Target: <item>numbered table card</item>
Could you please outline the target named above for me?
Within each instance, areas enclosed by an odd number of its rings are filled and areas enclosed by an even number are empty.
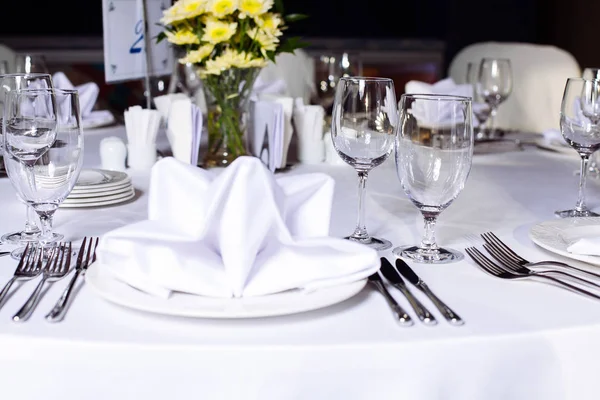
[[[171,0],[103,0],[103,23],[105,78],[106,82],[112,82],[139,79],[146,77],[146,71],[147,57],[152,61],[148,72],[150,76],[168,75],[172,72],[173,62],[173,53],[170,45],[166,40],[156,45],[156,36],[163,30],[158,24],[164,10],[171,6]],[[144,2],[147,16],[148,36],[144,33]],[[149,45],[148,55],[145,53]]]

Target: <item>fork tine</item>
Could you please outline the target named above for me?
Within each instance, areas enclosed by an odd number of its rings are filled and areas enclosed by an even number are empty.
[[[517,262],[529,262],[520,256],[498,238],[495,234],[491,232],[486,233],[482,234],[482,236],[486,242],[491,246],[493,246],[506,253],[510,256]]]
[[[69,269],[70,271],[70,266],[72,255],[72,243],[70,242],[68,242],[67,259],[64,265],[64,267],[68,273]]]
[[[84,238],[80,247],[80,248],[77,259],[76,266],[78,269],[82,264],[83,258],[85,251],[86,244],[88,239],[89,238],[85,237]]]
[[[30,254],[29,248],[30,244],[31,243],[27,243],[23,253],[19,262],[16,270],[19,271],[25,270],[28,264],[27,262],[29,258]]]
[[[470,257],[475,261],[478,266],[486,272],[492,275],[497,276],[497,274],[492,270],[488,269],[488,268],[483,261],[482,261],[477,253],[479,253],[474,247],[470,247],[465,249],[465,250]]]
[[[99,237],[96,237],[96,239],[93,252],[93,257],[92,262],[93,264],[96,260],[96,249],[99,243]]]
[[[526,268],[522,267],[518,264],[511,258],[507,255],[503,253],[493,246],[487,244],[482,245],[492,256],[497,261],[505,267],[516,272],[521,268]]]
[[[501,268],[482,253],[477,249],[473,247],[471,247],[471,252],[475,254],[481,263],[485,266],[487,270],[492,271],[492,274],[498,276],[504,273],[511,273]]]
[[[88,245],[85,262],[84,263],[82,266],[85,270],[88,267],[90,259],[90,256],[92,251],[93,239],[90,239],[88,243]]]

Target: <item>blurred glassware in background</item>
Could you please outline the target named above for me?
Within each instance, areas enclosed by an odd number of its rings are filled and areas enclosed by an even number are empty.
[[[360,63],[352,61],[349,53],[344,52],[340,54],[329,54],[319,56],[315,61],[316,97],[313,101],[325,108],[327,115],[331,115],[335,95],[336,85],[341,77],[350,76],[361,76],[362,74]]]
[[[4,60],[1,60],[0,63],[0,75],[8,74],[9,72],[9,70],[8,61]]]
[[[486,128],[486,124],[488,121],[490,116],[491,110],[490,106],[484,100],[480,93],[479,86],[479,72],[480,62],[470,62],[467,64],[466,83],[472,85],[473,89],[473,96],[472,111],[478,122],[478,124],[475,135],[475,140],[487,138]]]
[[[590,158],[588,169],[588,176],[594,178],[600,178],[600,152],[596,151]],[[585,68],[582,75],[582,79],[593,80],[600,80],[600,68]]]
[[[16,73],[49,73],[46,61],[44,56],[35,54],[17,54],[15,62]]]
[[[505,101],[512,92],[512,70],[510,60],[499,58],[482,58],[479,69],[478,90],[479,94],[490,107],[489,133],[487,137],[492,138],[497,137],[496,131],[495,118],[499,105]]]

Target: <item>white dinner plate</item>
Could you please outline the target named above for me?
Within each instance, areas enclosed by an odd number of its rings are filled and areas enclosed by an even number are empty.
[[[66,200],[88,198],[101,198],[104,196],[106,196],[127,193],[133,189],[132,185],[129,183],[121,187],[109,188],[104,190],[98,191],[72,191]]]
[[[126,181],[130,180],[129,176],[123,172],[98,169],[82,169],[74,189],[80,190],[83,189],[96,189],[112,187],[124,185]]]
[[[119,204],[128,201],[134,197],[135,197],[135,190],[132,190],[130,193],[123,197],[117,198],[111,200],[107,200],[101,201],[97,200],[93,202],[77,202],[73,203],[64,201],[60,206],[62,208],[73,208],[96,207],[100,207]]]
[[[346,284],[324,288],[309,292],[293,290],[265,296],[237,298],[218,298],[179,293],[175,293],[168,299],[161,298],[147,294],[132,287],[113,277],[110,273],[94,264],[90,267],[85,276],[86,282],[96,294],[109,301],[125,307],[141,311],[166,315],[185,317],[231,319],[268,317],[293,314],[322,308],[339,303],[353,296],[362,290],[366,283],[366,279]]]
[[[530,229],[529,236],[534,243],[547,250],[566,257],[577,260],[600,266],[600,257],[596,256],[575,254],[568,252],[567,248],[576,241],[583,238],[600,237],[600,218],[596,217],[580,217],[578,218],[567,218],[543,222],[536,225]]]
[[[130,197],[130,195],[135,192],[132,186],[127,191],[120,193],[111,195],[90,197],[76,198],[68,198],[63,201],[63,204],[78,204],[98,202],[104,202],[126,198]]]
[[[80,188],[74,187],[71,193],[86,195],[101,195],[106,192],[109,191],[119,190],[123,190],[132,186],[132,181],[129,179],[124,182],[120,184],[112,186],[95,188],[96,187],[84,188]]]

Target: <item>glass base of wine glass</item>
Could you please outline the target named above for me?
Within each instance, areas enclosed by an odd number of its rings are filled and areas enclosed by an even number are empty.
[[[393,249],[393,254],[400,258],[407,258],[413,261],[421,263],[437,264],[441,264],[455,262],[463,259],[464,255],[459,251],[447,248],[440,248],[433,250],[423,249],[417,246],[402,246]]]
[[[38,242],[39,238],[41,232],[39,231],[29,232],[23,231],[14,232],[8,233],[4,235],[0,238],[1,242],[7,244],[23,244],[31,242]]]
[[[26,247],[24,246],[23,246],[16,249],[15,249],[11,252],[11,256],[13,259],[20,260],[23,255],[24,252]],[[51,248],[52,244],[57,242],[64,238],[64,235],[56,233],[52,233],[52,237],[48,240],[44,241],[49,244],[47,246]],[[39,243],[39,239],[34,241]]]
[[[569,209],[571,210],[556,211],[555,214],[558,217],[562,218],[583,217],[599,217],[600,215],[600,214],[591,211],[587,209],[581,210],[573,209]]]
[[[392,243],[386,239],[373,237],[370,236],[366,238],[358,238],[351,236],[349,236],[344,239],[357,242],[365,245],[375,250],[379,251],[386,250],[392,247]]]

